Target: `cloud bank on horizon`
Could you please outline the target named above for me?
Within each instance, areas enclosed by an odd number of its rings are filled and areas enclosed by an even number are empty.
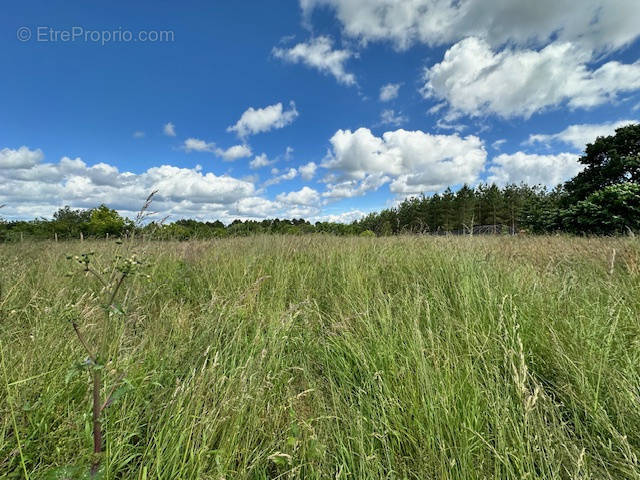
[[[262,31],[243,25],[233,11],[203,3],[197,7],[163,6],[156,17],[176,26],[175,44],[150,46],[44,45],[15,42],[0,49],[24,69],[24,83],[0,78],[1,124],[6,126],[0,134],[0,202],[5,219],[49,216],[60,207],[89,208],[104,203],[126,215],[133,215],[151,190],[159,190],[154,209],[170,216],[222,220],[294,217],[347,222],[410,196],[485,182],[542,184],[551,188],[580,172],[579,156],[586,143],[640,119],[640,3],[636,0],[604,0],[515,2],[508,0],[307,0],[293,1],[281,18],[258,2],[246,2],[245,14],[265,23]],[[28,7],[15,4],[0,24],[3,31],[16,30]],[[65,100],[61,104],[37,94],[41,88]],[[87,5],[81,13],[87,23],[99,14]],[[131,22],[142,25],[146,12],[131,12]],[[102,61],[94,69],[82,67],[95,55]],[[66,21],[64,9],[55,11],[60,25]],[[46,67],[52,76],[33,75]],[[130,80],[107,74],[116,70]],[[74,76],[68,65],[81,65]],[[215,25],[202,24],[205,17]]]

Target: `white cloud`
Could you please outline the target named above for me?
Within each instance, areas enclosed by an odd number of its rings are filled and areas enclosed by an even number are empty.
[[[298,191],[291,191],[293,192],[279,194],[276,198],[276,200],[285,204],[293,205],[314,206],[318,205],[321,200],[320,194],[315,190],[307,186],[305,186]]]
[[[428,114],[433,115],[434,115],[440,111],[447,106],[447,102],[440,102],[428,109]]]
[[[294,101],[290,102],[290,109],[285,111],[281,102],[279,103],[262,108],[255,109],[251,107],[244,112],[236,124],[227,128],[227,132],[236,132],[239,137],[242,138],[275,129],[280,129],[292,123],[298,115]]]
[[[185,200],[194,203],[214,203],[227,204],[253,194],[254,186],[250,183],[226,175],[217,176],[212,173],[203,174],[202,172],[173,166],[164,165],[159,167],[153,167],[142,174],[142,181],[151,183],[152,189],[157,189],[161,197],[179,201]]]
[[[208,152],[213,153],[226,161],[233,161],[242,158],[250,157],[252,154],[251,148],[247,145],[243,144],[239,145],[235,145],[226,149],[217,148],[214,142],[207,142],[203,140],[195,138],[189,138],[184,141],[182,148],[188,153],[193,151],[200,152]]]
[[[529,185],[544,185],[553,187],[573,177],[582,170],[583,166],[578,162],[579,156],[575,154],[565,153],[554,155],[540,155],[518,152],[514,154],[503,154],[493,159],[492,165],[489,169],[490,175],[487,180],[491,183],[502,185],[523,182]]]
[[[396,84],[390,83],[381,87],[380,91],[379,96],[380,101],[387,102],[392,100],[398,97],[399,91],[401,85],[398,83]]]
[[[163,131],[164,135],[172,137],[176,137],[175,126],[172,122],[167,122],[163,127]]]
[[[68,205],[74,208],[92,208],[103,203],[132,218],[151,191],[158,190],[153,209],[161,217],[168,215],[170,221],[180,218],[193,218],[201,220],[219,219],[227,224],[236,218],[257,220],[270,217],[323,218],[328,221],[349,221],[364,214],[360,210],[318,217],[328,197],[307,186],[291,192],[283,192],[274,199],[264,198],[249,177],[241,179],[202,171],[202,167],[188,168],[166,165],[151,168],[139,173],[120,171],[116,166],[104,163],[89,165],[79,158],[64,157],[54,163],[43,163],[44,156],[41,150],[32,150],[25,146],[16,150],[0,149],[0,204],[6,204],[2,211],[4,218],[33,218],[39,216],[49,217],[59,208]],[[276,178],[274,183],[295,178],[299,175],[307,175],[318,166],[311,162],[298,169],[289,168]],[[369,175],[362,180],[354,180],[356,187],[352,194],[370,190],[372,184],[389,181],[387,176]],[[347,187],[336,185],[334,190]]]
[[[246,145],[235,145],[225,150],[218,148],[215,149],[215,153],[226,161],[232,161],[236,160],[240,158],[245,158],[251,156],[252,152],[250,147]]]
[[[317,168],[317,166],[315,162],[310,162],[306,164],[299,167],[298,170],[301,176],[304,180],[311,180],[314,176],[316,172]]]
[[[364,195],[370,191],[375,191],[390,181],[390,177],[381,173],[374,173],[372,174],[367,174],[360,180],[355,179],[349,180],[344,180],[336,183],[330,182],[326,183],[328,188],[321,196],[332,199],[351,198]]]
[[[609,136],[614,134],[616,129],[638,122],[634,120],[623,120],[616,122],[611,122],[599,124],[583,124],[571,125],[561,132],[553,134],[531,134],[526,144],[531,144],[540,143],[547,144],[553,141],[561,142],[572,146],[579,150],[583,150],[588,143],[593,143],[599,136]]]
[[[543,45],[554,39],[563,42],[579,42],[587,49],[616,49],[633,41],[640,33],[640,3],[636,0],[582,0],[578,3],[573,0],[539,0],[533,1],[497,0],[299,0],[307,19],[316,7],[330,6],[343,26],[345,33],[364,42],[382,40],[392,41],[397,48],[404,49],[417,42],[426,43],[433,46],[450,44],[471,36],[481,37],[493,46],[511,44],[520,46]]]
[[[292,160],[294,149],[288,145],[285,150],[284,154],[278,155],[273,159],[269,159],[268,156],[264,153],[255,157],[250,163],[250,168],[255,169],[264,167],[272,165],[283,159],[286,161]],[[277,167],[272,169],[272,174],[276,175],[278,171]]]
[[[25,146],[22,146],[16,150],[14,150],[7,148],[3,148],[0,152],[0,169],[28,169],[40,163],[44,157],[43,153],[40,149],[32,150]]]
[[[633,64],[624,64],[614,61],[608,62],[594,70],[589,69],[588,64],[591,59],[591,53],[580,50],[570,43],[553,43],[539,51],[506,49],[498,53],[494,52],[486,41],[478,38],[470,37],[452,46],[446,53],[443,61],[425,70],[425,83],[422,92],[425,97],[446,100],[451,108],[449,117],[454,118],[461,114],[476,116],[494,113],[504,117],[528,117],[541,110],[566,103],[572,108],[587,108],[614,101],[618,94],[640,89],[640,61]]]
[[[262,155],[257,155],[250,163],[250,168],[252,169],[256,169],[268,166],[274,163],[274,161],[268,159],[267,155],[264,153],[260,154]]]
[[[464,131],[467,127],[467,126],[463,124],[449,123],[445,120],[441,118],[437,120],[436,125],[437,128],[443,130],[452,130],[460,133]]]
[[[314,68],[325,74],[330,74],[334,76],[338,82],[347,85],[354,85],[356,82],[355,76],[351,73],[346,72],[345,67],[345,62],[355,54],[349,50],[333,50],[333,40],[327,36],[321,36],[310,39],[308,42],[299,43],[291,48],[287,49],[277,47],[273,48],[272,53],[275,57],[290,63],[302,63],[309,67]]]
[[[49,216],[58,208],[67,205],[77,208],[91,208],[103,203],[125,214],[134,214],[152,190],[159,191],[154,203],[154,210],[171,215],[201,218],[219,218],[225,221],[241,213],[248,215],[247,199],[257,198],[254,183],[226,175],[218,176],[212,173],[204,173],[199,166],[193,169],[164,165],[150,168],[141,173],[122,172],[115,166],[103,163],[90,166],[79,158],[73,159],[64,156],[58,163],[38,163],[43,159],[42,151],[25,148],[14,151],[0,150],[0,159],[4,168],[0,169],[0,204],[6,204],[3,215],[11,217]],[[263,212],[257,210],[250,216],[261,216]],[[18,156],[10,152],[19,152]]]
[[[491,144],[491,146],[494,150],[498,150],[499,151],[504,144],[508,142],[507,141],[506,139],[498,139]]]
[[[291,180],[297,177],[298,171],[294,168],[289,168],[286,172],[278,176],[272,178],[264,182],[264,186],[269,186],[277,184],[283,181]],[[272,173],[277,174],[278,170],[273,168]]]
[[[281,207],[279,203],[259,197],[247,197],[249,198],[244,198],[236,202],[233,206],[233,212],[246,217],[259,218],[263,218],[272,215],[277,212],[278,212]]]
[[[420,131],[407,131],[402,129],[386,132],[380,137],[375,137],[368,128],[360,128],[354,132],[347,130],[338,130],[330,140],[332,148],[323,166],[341,173],[348,180],[365,180],[365,186],[331,182],[334,186],[330,189],[335,192],[360,191],[364,187],[377,188],[386,181],[393,179],[390,190],[401,193],[416,193],[439,190],[449,185],[475,182],[484,167],[486,155],[483,143],[478,137],[473,136],[461,137],[457,135],[435,135]]]
[[[292,159],[294,151],[293,147],[287,146],[285,151],[284,158],[284,159],[288,161]]]
[[[640,37],[640,2],[636,0],[580,0],[579,5],[573,0],[343,0],[299,0],[308,23],[315,8],[329,7],[343,26],[343,33],[363,44],[372,41],[392,41],[398,49],[405,49],[416,43],[425,43],[434,46],[450,46],[445,59],[427,70],[423,93],[440,101],[429,110],[432,115],[448,104],[450,108],[447,117],[448,122],[462,114],[477,116],[493,113],[506,117],[528,117],[539,111],[566,104],[571,108],[588,108],[614,101],[622,94],[640,90],[640,61],[628,64],[612,61],[600,64],[605,55],[629,45]],[[384,101],[395,96],[394,83],[381,88],[380,99]]]
[[[323,222],[340,223],[349,224],[364,217],[366,213],[360,210],[353,210],[335,214],[330,214],[319,216],[312,218],[313,222]]]
[[[195,138],[188,138],[184,141],[183,148],[186,152],[198,151],[196,152],[215,152],[215,144],[212,142],[207,142],[203,140]]]
[[[389,125],[397,127],[407,122],[408,118],[400,112],[396,113],[394,109],[386,109],[381,112],[380,119],[380,125]]]
[[[138,139],[140,139],[145,137],[145,132],[141,131],[135,131],[133,134],[133,138]]]
[[[311,206],[296,206],[287,210],[286,215],[289,218],[307,218],[318,214],[320,210],[318,208]]]

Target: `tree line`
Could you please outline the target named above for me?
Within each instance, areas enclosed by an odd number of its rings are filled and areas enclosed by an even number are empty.
[[[408,198],[395,207],[372,213],[350,224],[327,222],[312,223],[303,219],[235,220],[227,226],[219,221],[205,222],[184,218],[173,223],[153,222],[142,225],[125,217],[104,205],[88,210],[61,208],[49,219],[42,218],[29,221],[0,221],[0,241],[14,241],[26,238],[42,239],[100,238],[138,235],[151,239],[203,239],[260,234],[301,234],[322,233],[340,235],[390,235],[406,233],[435,234],[528,233],[621,234],[640,231],[640,124],[617,129],[615,135],[598,138],[587,146],[580,161],[585,168],[571,180],[552,189],[541,186],[481,184],[475,187],[464,185],[456,191],[448,188],[442,193]]]

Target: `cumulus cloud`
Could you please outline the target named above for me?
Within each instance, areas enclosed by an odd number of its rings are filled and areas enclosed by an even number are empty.
[[[371,191],[375,191],[392,179],[388,176],[381,173],[375,173],[373,174],[366,174],[361,180],[353,179],[340,181],[336,183],[331,182],[327,182],[327,189],[321,196],[331,199],[351,198],[364,195]]]
[[[269,186],[277,184],[283,181],[291,180],[297,177],[298,171],[294,168],[289,168],[286,172],[280,175],[273,177],[269,180],[265,181],[264,186]],[[272,173],[277,174],[278,170],[273,168]]]
[[[236,202],[233,206],[233,212],[239,214],[244,217],[255,218],[264,218],[276,213],[281,209],[281,205],[277,202],[272,201],[261,197],[247,197],[249,198],[244,198]]]
[[[175,126],[172,122],[169,122],[164,125],[163,130],[164,135],[172,137],[176,137]]]
[[[203,140],[195,138],[188,138],[184,141],[183,148],[187,153],[195,151],[198,152],[215,152],[215,143],[211,142],[207,142]]]
[[[374,136],[368,128],[361,128],[353,132],[349,130],[338,130],[330,140],[332,148],[322,166],[337,172],[344,177],[342,182],[331,182],[330,190],[333,196],[351,191],[360,192],[376,188],[392,179],[391,190],[400,193],[416,193],[439,190],[449,185],[475,182],[483,169],[487,155],[482,141],[476,136],[461,137],[457,135],[435,135],[420,131],[407,131],[403,129],[385,132],[381,137]],[[361,185],[353,181],[362,181]]]
[[[349,50],[341,50],[333,48],[333,42],[331,38],[327,36],[320,36],[311,39],[307,42],[299,43],[291,48],[284,48],[276,47],[271,51],[275,57],[287,62],[296,64],[301,63],[307,66],[315,69],[325,74],[330,74],[340,83],[347,85],[354,85],[356,81],[355,77],[352,73],[348,73],[345,68],[345,63],[355,54]]]
[[[135,131],[132,136],[136,139],[140,139],[145,137],[145,132],[141,131]]]
[[[360,180],[349,180],[329,185],[333,192],[327,195],[307,186],[295,191],[279,193],[273,200],[263,197],[250,178],[238,178],[203,171],[202,167],[186,168],[169,165],[153,167],[139,173],[120,171],[116,166],[105,163],[90,165],[80,158],[62,157],[58,162],[44,163],[42,150],[32,150],[25,146],[14,150],[6,148],[0,150],[0,204],[7,204],[2,213],[5,218],[32,218],[40,216],[49,217],[59,208],[68,205],[74,208],[93,208],[103,203],[133,218],[151,190],[159,190],[154,202],[154,210],[169,216],[171,221],[180,218],[194,218],[202,220],[219,219],[227,224],[236,218],[257,220],[272,217],[320,218],[321,208],[328,200],[365,192],[390,180],[386,175],[372,174]],[[290,167],[271,180],[271,184],[293,179],[300,175],[309,178],[318,166],[310,162],[298,169]],[[358,211],[323,217],[327,221],[349,221],[363,214]]]
[[[276,200],[285,204],[308,206],[314,206],[319,204],[321,199],[320,194],[315,190],[305,185],[303,188],[297,191],[291,191],[293,192],[279,194],[276,198]]]
[[[316,172],[317,168],[317,166],[315,162],[310,162],[306,164],[299,167],[298,170],[301,176],[304,180],[311,180],[314,176]]]
[[[575,154],[563,153],[556,155],[546,155],[528,154],[521,152],[513,154],[503,154],[493,159],[492,164],[489,169],[490,174],[487,181],[501,185],[524,182],[530,185],[542,185],[553,187],[573,177],[582,170],[583,166],[578,162],[579,156]]]
[[[41,151],[23,147],[17,150],[4,149],[0,151],[0,204],[7,204],[2,215],[14,218],[19,217],[50,216],[57,208],[67,205],[77,208],[91,208],[103,203],[125,214],[134,214],[152,190],[159,190],[153,209],[170,215],[203,218],[219,218],[226,221],[240,215],[251,217],[262,217],[267,205],[275,206],[259,196],[253,183],[226,175],[216,175],[197,167],[192,169],[166,165],[150,168],[140,173],[122,172],[115,166],[104,163],[89,165],[79,158],[62,157],[57,163],[41,163],[44,156]],[[257,207],[251,212],[250,205]]]
[[[633,91],[640,88],[640,61],[632,64],[624,64],[614,61],[608,62],[594,70],[589,68],[591,53],[579,50],[572,43],[553,43],[539,51],[506,49],[495,53],[488,42],[480,38],[470,37],[452,46],[446,53],[443,61],[425,70],[425,83],[422,92],[425,97],[446,101],[450,107],[452,118],[462,114],[477,116],[493,113],[505,117],[528,117],[541,110],[566,103],[572,108],[587,108],[614,101],[620,93]]]
[[[242,158],[250,157],[252,154],[251,148],[246,145],[235,145],[225,150],[218,148],[215,149],[215,154],[227,161],[233,161]]]
[[[390,83],[381,87],[379,95],[379,99],[383,102],[387,102],[392,100],[398,97],[399,91],[401,85],[397,83]]]
[[[206,152],[213,153],[226,161],[233,161],[241,158],[245,158],[252,155],[251,149],[247,144],[235,145],[226,149],[219,148],[212,142],[207,142],[203,140],[195,138],[189,138],[184,141],[182,148],[188,153],[191,152]]]
[[[274,163],[274,161],[270,160],[269,159],[265,153],[260,154],[262,155],[257,155],[250,163],[250,168],[252,169],[256,169],[268,166]]]
[[[0,151],[0,169],[28,169],[40,163],[44,157],[43,153],[40,149],[32,150],[25,146],[22,146],[16,150],[4,148]]]
[[[312,219],[315,222],[325,222],[340,223],[349,224],[356,220],[363,218],[366,214],[365,212],[356,209],[336,214],[328,214],[320,216],[317,216]]]
[[[493,46],[499,46],[507,43],[520,46],[543,45],[553,40],[564,42],[579,42],[587,49],[616,49],[633,41],[639,34],[640,3],[636,0],[581,0],[578,5],[574,0],[539,0],[533,1],[487,0],[299,0],[307,19],[316,7],[329,6],[334,10],[347,35],[358,39],[364,42],[386,40],[393,42],[397,48],[404,49],[418,42],[434,46],[450,44],[471,36],[481,37]]]
[[[583,150],[588,143],[593,143],[598,137],[614,135],[616,129],[639,122],[635,120],[621,120],[621,121],[598,124],[582,124],[572,125],[560,132],[553,134],[532,134],[526,143],[531,145],[538,143],[546,144],[555,141],[570,145],[579,150]]]
[[[407,122],[408,118],[400,112],[396,113],[394,109],[386,109],[381,112],[380,119],[380,125],[389,125],[397,127]]]
[[[227,132],[234,132],[241,138],[269,131],[273,129],[280,129],[292,123],[298,115],[294,101],[290,102],[289,110],[284,110],[282,103],[279,103],[262,108],[255,109],[251,107],[244,112],[236,124],[227,128]]]
[[[308,21],[314,9],[327,6],[334,11],[346,34],[364,44],[371,41],[392,41],[398,49],[405,49],[416,43],[425,43],[431,46],[451,46],[442,61],[426,70],[422,92],[425,96],[440,101],[429,110],[432,114],[449,104],[448,121],[462,115],[480,116],[491,113],[506,117],[529,117],[536,112],[566,104],[571,108],[588,108],[614,101],[622,94],[640,90],[640,61],[626,64],[613,61],[600,65],[601,56],[629,45],[640,36],[640,3],[636,0],[583,0],[577,5],[574,0],[546,0],[528,1],[494,0],[299,0]],[[380,100],[395,97],[394,84],[381,88]]]
[[[319,208],[311,206],[296,206],[289,208],[286,212],[286,216],[289,218],[307,218],[318,214],[320,210]]]

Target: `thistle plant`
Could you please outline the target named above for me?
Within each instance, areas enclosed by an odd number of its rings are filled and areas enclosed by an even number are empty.
[[[141,274],[142,263],[135,254],[127,258],[116,254],[108,267],[101,270],[93,252],[66,257],[80,266],[79,270],[68,275],[73,276],[79,274],[94,280],[97,284],[89,298],[97,302],[103,312],[96,334],[89,336],[77,322],[82,315],[75,311],[68,317],[74,331],[87,356],[85,360],[78,365],[80,369],[86,369],[89,374],[92,390],[93,459],[90,472],[92,477],[98,474],[100,467],[103,444],[102,417],[104,412],[125,390],[127,383],[123,382],[125,373],[117,371],[117,347],[110,341],[116,317],[125,315],[118,300],[125,290],[125,285],[132,276]],[[108,393],[103,395],[103,383],[108,367],[116,372],[116,379]]]

